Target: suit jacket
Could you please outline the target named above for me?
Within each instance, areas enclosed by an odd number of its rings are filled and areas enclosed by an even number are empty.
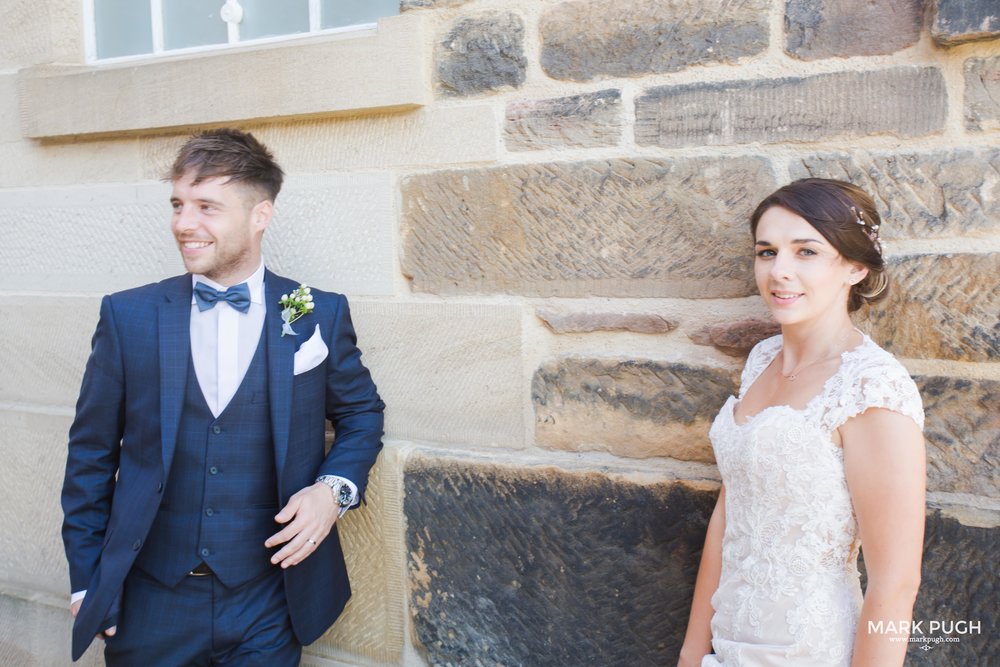
[[[125,579],[147,535],[158,508],[175,449],[190,359],[191,275],[187,274],[104,297],[69,437],[67,468],[62,495],[64,515],[63,537],[69,564],[72,590],[88,590],[73,629],[73,660],[78,659],[112,616]],[[384,406],[362,361],[345,296],[312,289],[315,309],[292,325],[299,336],[281,336],[279,297],[296,289],[299,284],[266,270],[264,284],[267,337],[268,389],[279,500],[283,506],[294,493],[314,483],[317,475],[339,475],[356,483],[363,499],[369,472],[381,448]],[[301,644],[312,643],[334,622],[351,595],[336,527],[308,559],[284,571],[285,588],[293,630]],[[317,325],[330,354],[320,365],[298,375],[293,374],[295,352],[313,333]],[[325,419],[332,421],[336,436],[328,454],[325,447]]]

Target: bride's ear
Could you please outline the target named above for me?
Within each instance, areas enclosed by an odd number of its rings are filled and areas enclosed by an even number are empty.
[[[869,269],[861,264],[851,262],[851,268],[848,279],[849,284],[853,286],[861,282],[869,274]]]

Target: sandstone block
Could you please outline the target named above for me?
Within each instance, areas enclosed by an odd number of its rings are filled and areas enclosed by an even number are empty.
[[[925,432],[928,450],[928,490],[933,491],[972,494],[996,498],[1000,497],[1000,381],[976,380],[935,376],[917,377],[926,417]]]
[[[626,331],[650,334],[665,334],[676,328],[678,323],[650,313],[562,313],[545,309],[538,309],[536,314],[546,325],[549,329],[558,334],[587,333],[598,331]]]
[[[0,508],[0,528],[7,536],[21,536],[17,539],[8,538],[0,542],[0,574],[5,584],[52,596],[69,596],[69,576],[60,534],[62,515],[59,498],[65,469],[67,436],[70,424],[69,417],[7,410],[0,410],[0,439],[5,455],[5,464],[0,471],[0,477],[5,499]]]
[[[47,188],[91,184],[130,183],[140,178],[141,160],[138,141],[134,139],[111,139],[89,142],[58,143],[54,142],[17,141],[0,143],[0,183],[9,188]],[[18,133],[16,124],[10,131]]]
[[[506,111],[505,126],[505,140],[508,150],[521,151],[551,148],[575,148],[609,146],[616,145],[621,137],[621,90],[605,90],[597,92],[553,99],[520,101],[509,104]]]
[[[22,138],[19,128],[19,110],[15,75],[0,75],[0,143],[7,143],[21,140]]]
[[[522,469],[420,458],[407,464],[405,487],[409,579],[415,636],[429,665],[675,665],[686,623],[701,547],[716,493],[679,483],[640,485],[596,473],[575,474],[553,469]]]
[[[685,460],[714,462],[708,436],[710,424],[727,397],[736,391],[735,379],[728,373],[710,368],[645,360],[607,360],[569,357],[544,364],[533,376],[532,397],[535,408],[537,442],[543,446],[574,451],[607,451],[617,455],[638,458],[665,456]]]
[[[911,46],[917,42],[923,22],[923,0],[890,0],[883,2],[869,2],[865,0],[826,0],[820,3],[809,0],[786,0],[785,11],[786,53],[804,60],[811,60],[833,57],[867,56],[889,54]]]
[[[7,290],[109,292],[152,282],[184,271],[170,230],[169,185],[146,183],[132,186],[116,185],[0,191],[0,222],[10,238],[0,251],[0,265],[4,266]],[[393,177],[390,173],[359,173],[316,176],[291,175],[278,201],[274,220],[264,238],[264,253],[270,268],[317,287],[352,294],[388,294],[394,291],[395,257],[392,237],[396,219]],[[39,229],[45,229],[46,244],[38,244]]]
[[[934,17],[931,27],[931,34],[938,43],[947,46],[982,39],[994,39],[1000,36],[1000,9],[994,0],[934,0]]]
[[[899,67],[884,70],[822,74],[807,77],[666,86],[652,89],[636,100],[636,141],[641,145],[655,145],[670,148],[687,146],[724,145],[758,142],[769,143],[888,134],[900,137],[914,137],[941,131],[946,117],[947,95],[942,73],[934,68]]]
[[[359,656],[385,664],[399,664],[403,648],[404,601],[406,596],[404,556],[397,546],[403,543],[402,480],[403,476],[402,459],[398,450],[390,446],[384,449],[372,470],[365,505],[344,515],[337,523],[351,583],[352,596],[337,623],[305,651],[313,656],[334,659],[342,657],[344,652],[351,656]]]
[[[440,172],[410,176],[403,181],[403,269],[416,291],[443,293],[515,293],[540,296],[677,296],[690,298],[746,296],[755,292],[750,271],[750,241],[745,222],[761,195],[774,189],[774,178],[765,160],[747,157],[662,160],[638,159],[519,165],[490,169]]]
[[[953,667],[990,664],[989,656],[995,656],[1000,648],[1000,641],[993,630],[1000,621],[1000,613],[995,602],[1000,591],[996,574],[996,556],[1000,535],[996,513],[991,528],[966,525],[941,509],[930,509],[927,516],[921,586],[914,609],[913,621],[924,621],[922,631],[915,634],[932,640],[939,636],[957,638],[959,642],[931,644],[932,651],[921,650],[921,642],[911,642],[905,664]],[[981,632],[963,635],[946,631],[930,632],[930,620],[980,622]]]
[[[491,12],[471,17],[460,18],[453,26],[438,48],[436,57],[439,88],[445,95],[462,96],[478,94],[521,85],[525,81],[527,61],[523,50],[524,22],[517,14]]]
[[[386,434],[390,438],[468,445],[519,447],[524,443],[523,388],[521,353],[521,312],[517,306],[493,306],[469,304],[391,303],[357,300],[352,303],[352,313],[364,358],[386,404]]]
[[[0,401],[71,408],[76,404],[85,365],[90,353],[90,342],[99,316],[99,299],[78,297],[1,296],[0,301],[0,338],[5,342],[0,348],[0,366],[5,370],[0,375]],[[37,335],[44,330],[45,336]]]
[[[314,119],[283,122],[250,124],[244,127],[270,148],[288,174],[344,171],[418,165],[495,161],[498,155],[498,130],[493,109],[484,105],[419,110],[407,113],[377,114],[344,118]],[[178,150],[189,135],[143,137],[141,143],[145,178],[159,179],[167,172]]]
[[[913,255],[892,259],[889,268],[891,294],[888,300],[870,310],[872,337],[887,349],[902,357],[947,359],[982,362],[993,362],[1000,358],[1000,291],[995,288],[1000,282],[1000,253],[979,254]]]
[[[967,129],[977,131],[1000,129],[1000,55],[989,58],[973,58],[966,61],[964,69],[965,77],[965,119]]]
[[[760,341],[780,333],[780,325],[771,320],[748,319],[732,322],[727,322],[707,327],[690,335],[691,339],[698,344],[705,345],[712,345],[725,354],[736,357],[745,357],[756,344]]]
[[[68,591],[65,604],[60,600],[48,600],[44,602],[30,599],[31,593],[27,591],[21,596],[0,594],[0,664],[11,667],[45,667],[61,665],[73,665],[77,667],[101,667],[105,665],[102,642],[96,640],[78,662],[72,664],[70,657],[72,619],[67,612]]]
[[[955,149],[928,153],[869,153],[861,151],[849,154],[823,154],[806,157],[789,165],[792,178],[815,176],[847,180],[859,186],[873,196],[885,223],[880,233],[890,240],[897,238],[958,237],[995,235],[1000,228],[1000,182],[994,175],[1000,168],[1000,150]]]
[[[677,71],[693,65],[736,62],[740,58],[765,51],[768,42],[767,1],[751,0],[735,3],[718,0],[675,0],[668,2],[653,0],[624,0],[610,4],[601,0],[577,0],[556,4],[542,16],[539,27],[542,41],[541,65],[548,75],[556,79],[582,81],[603,77],[623,77]]]

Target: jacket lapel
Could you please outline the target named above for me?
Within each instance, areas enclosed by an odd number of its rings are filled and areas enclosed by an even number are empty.
[[[190,319],[192,292],[190,275],[186,274],[174,279],[170,284],[164,300],[160,304],[158,316],[159,329],[160,406],[161,428],[161,443],[164,475],[168,475],[175,449],[180,417],[183,406],[190,358]]]
[[[288,448],[292,407],[292,389],[296,336],[281,336],[282,324],[279,300],[282,294],[288,294],[299,286],[292,281],[281,277],[269,271],[265,271],[264,294],[266,310],[264,334],[267,342],[268,383],[270,414],[276,466],[279,482],[279,492]]]

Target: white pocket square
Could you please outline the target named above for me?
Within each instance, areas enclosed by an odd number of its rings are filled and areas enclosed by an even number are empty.
[[[298,375],[313,369],[325,360],[328,355],[328,348],[321,336],[319,323],[317,324],[313,334],[306,342],[301,345],[294,355],[294,375]]]

